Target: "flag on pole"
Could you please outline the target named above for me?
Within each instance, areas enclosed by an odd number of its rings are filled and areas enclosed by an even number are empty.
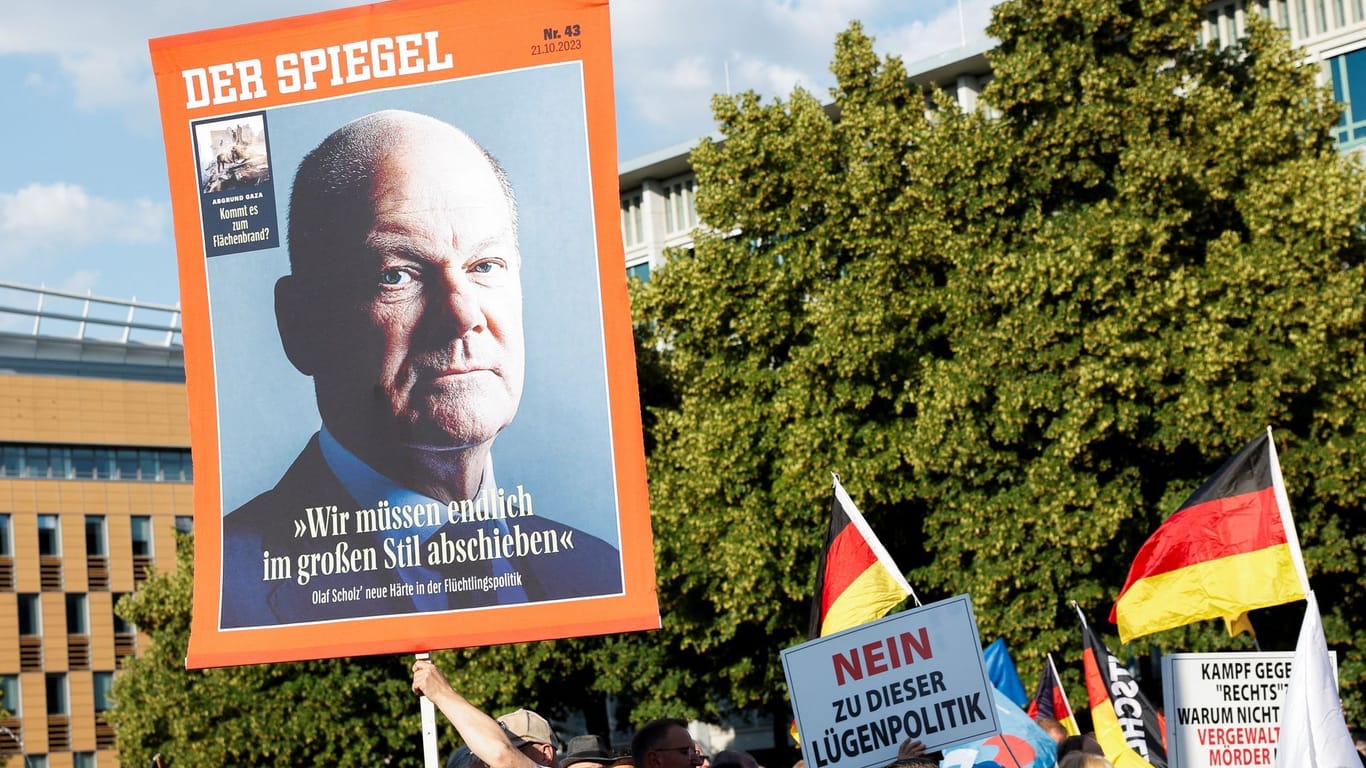
[[[1280,740],[1274,764],[1275,768],[1355,768],[1361,762],[1341,709],[1335,668],[1329,654],[1315,597],[1311,590],[1306,597],[1307,605],[1293,660],[1290,679],[1281,708]]]
[[[1117,768],[1166,768],[1165,735],[1155,709],[1143,694],[1131,674],[1094,634],[1078,608],[1082,629],[1084,673],[1095,738],[1105,753],[1105,757]]]
[[[995,688],[1013,702],[1022,708],[1028,704],[1028,698],[1004,638],[999,638],[983,649],[983,656],[989,678]]]
[[[1274,445],[1269,428],[1230,459],[1166,520],[1139,550],[1109,619],[1118,626],[1121,641],[1127,643],[1136,637],[1206,619],[1225,617],[1231,625],[1244,612],[1303,599],[1309,586]]]
[[[818,567],[809,631],[809,638],[821,637],[880,618],[909,595],[920,603],[906,580],[835,476],[830,527]]]
[[[1031,719],[1048,718],[1059,722],[1068,735],[1081,735],[1050,653],[1046,658],[1035,697],[1029,704],[1027,713]]]

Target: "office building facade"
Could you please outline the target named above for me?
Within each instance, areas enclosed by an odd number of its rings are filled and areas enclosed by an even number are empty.
[[[108,768],[118,765],[114,734],[105,714],[113,705],[109,691],[124,659],[137,652],[141,641],[135,628],[117,617],[113,609],[123,595],[133,592],[155,568],[175,567],[175,530],[190,530],[192,471],[178,311],[174,307],[100,299],[0,282],[0,532],[0,732],[0,765],[34,768]]]

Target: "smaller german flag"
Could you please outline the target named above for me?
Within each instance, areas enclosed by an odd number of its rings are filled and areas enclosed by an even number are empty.
[[[1050,654],[1045,657],[1044,667],[1034,699],[1028,704],[1027,713],[1035,722],[1042,718],[1051,719],[1059,723],[1068,735],[1081,735],[1072,710]]]
[[[1165,734],[1159,715],[1141,691],[1135,679],[1092,631],[1078,607],[1078,614],[1082,622],[1083,668],[1095,738],[1105,753],[1105,758],[1117,768],[1167,768]]]
[[[808,638],[822,637],[880,618],[914,592],[836,477],[833,482],[834,495],[829,531],[818,567]]]

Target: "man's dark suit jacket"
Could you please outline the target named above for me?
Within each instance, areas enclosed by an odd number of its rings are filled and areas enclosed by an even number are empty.
[[[293,578],[265,581],[265,559],[287,556],[293,565],[300,553],[332,551],[337,540],[295,536],[295,522],[308,507],[335,505],[339,511],[350,511],[364,507],[353,499],[327,465],[315,434],[276,486],[229,514],[223,524],[222,628],[269,626],[291,623],[419,612],[410,597],[316,602],[314,592],[330,595],[335,588],[384,588],[401,581],[393,570],[384,569],[378,535],[365,544],[379,550],[381,568],[375,571],[314,577],[303,587]],[[527,532],[551,531],[558,540],[564,532],[572,532],[573,549],[510,560],[512,568],[522,573],[522,586],[529,602],[618,594],[623,590],[619,549],[603,540],[537,515],[506,520]],[[497,591],[447,592],[448,608],[471,608],[497,604]],[[428,567],[444,576],[488,576],[492,566],[487,561]],[[467,537],[475,523],[448,524],[441,529],[452,537]]]

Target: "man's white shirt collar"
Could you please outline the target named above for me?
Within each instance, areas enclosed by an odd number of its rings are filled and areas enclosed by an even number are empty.
[[[426,505],[435,504],[445,507],[446,503],[400,485],[396,482],[376,471],[340,444],[324,425],[319,430],[319,445],[324,459],[330,469],[353,499],[363,507],[375,507],[381,501],[387,501],[390,507],[401,507],[405,505]],[[493,458],[489,453],[476,496],[484,490],[497,487],[494,479]],[[437,527],[422,529],[423,539],[436,532]]]

